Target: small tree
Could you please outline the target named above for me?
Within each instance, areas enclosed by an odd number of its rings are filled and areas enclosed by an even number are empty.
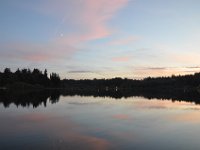
[[[51,73],[50,75],[50,79],[52,86],[53,86],[56,87],[54,86],[58,87],[60,84],[60,79],[59,75],[55,73]]]

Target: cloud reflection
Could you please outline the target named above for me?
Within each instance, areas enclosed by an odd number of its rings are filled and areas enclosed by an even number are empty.
[[[123,114],[118,114],[111,116],[115,119],[124,120],[129,120],[130,119],[129,115]]]
[[[51,113],[46,114],[41,112],[33,112],[31,113],[27,113],[22,115],[10,116],[10,118],[5,120],[3,124],[7,124],[4,129],[0,128],[1,137],[8,137],[9,141],[15,140],[21,136],[25,137],[23,141],[18,141],[19,143],[16,143],[16,148],[18,144],[23,144],[19,142],[25,143],[29,142],[30,138],[34,138],[31,145],[37,145],[36,148],[53,149],[81,149],[94,150],[92,149],[99,150],[105,150],[109,148],[111,144],[105,139],[87,133],[84,127],[79,125],[71,120],[70,117],[65,116],[63,117],[55,115]],[[13,137],[9,134],[13,134],[14,133]],[[41,144],[39,140],[43,141]],[[5,144],[9,145],[7,142]],[[15,126],[12,125],[15,124]]]
[[[172,120],[180,122],[195,123],[200,123],[200,111],[198,110],[199,111],[185,112],[180,114],[174,115],[170,117]]]

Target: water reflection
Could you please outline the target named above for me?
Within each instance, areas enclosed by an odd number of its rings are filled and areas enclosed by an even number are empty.
[[[9,105],[13,103],[14,104],[18,107],[18,106],[27,107],[32,106],[35,108],[43,104],[46,108],[47,102],[49,100],[51,104],[56,103],[59,101],[60,96],[77,96],[75,95],[83,96],[104,97],[108,97],[118,99],[133,97],[137,96],[146,98],[150,100],[153,99],[167,100],[178,101],[193,102],[196,104],[200,104],[200,94],[196,91],[185,92],[181,91],[168,92],[162,93],[154,91],[142,91],[144,92],[126,91],[96,91],[90,90],[92,91],[76,90],[44,90],[26,91],[28,90],[23,91],[19,90],[15,91],[4,90],[0,90],[0,103],[2,103],[5,107],[9,107]]]
[[[32,106],[35,108],[43,104],[46,108],[48,98],[49,100],[52,104],[58,102],[59,100],[60,95],[60,91],[58,90],[42,90],[30,91],[24,90],[26,91],[20,90],[15,91],[1,90],[0,93],[0,104],[1,102],[4,106],[5,107],[9,107],[9,105],[13,103],[14,104],[17,106],[27,107]]]
[[[96,150],[112,150],[123,149],[130,150],[134,149],[147,150],[166,150],[170,149],[174,150],[179,149],[183,150],[194,149],[200,149],[199,138],[200,133],[199,129],[200,121],[200,106],[193,103],[181,101],[172,102],[171,100],[148,99],[140,97],[121,98],[120,100],[106,97],[93,97],[69,96],[66,92],[56,91],[50,91],[31,91],[12,94],[5,91],[1,95],[1,103],[8,105],[0,105],[0,149],[7,150],[43,149],[58,150],[75,149]],[[24,107],[15,107],[14,105],[19,106]]]
[[[43,149],[56,150],[61,149],[59,150],[70,149],[68,150],[75,149],[83,149],[88,150],[97,149],[101,150],[109,148],[109,143],[105,139],[97,137],[84,133],[84,126],[80,126],[71,120],[70,117],[63,117],[51,114],[39,113],[35,113],[31,112],[33,113],[18,114],[14,116],[11,116],[4,120],[4,123],[0,125],[0,140],[1,148],[5,150],[10,150],[14,149],[18,150],[37,149]],[[0,118],[2,120],[2,115],[1,113]]]

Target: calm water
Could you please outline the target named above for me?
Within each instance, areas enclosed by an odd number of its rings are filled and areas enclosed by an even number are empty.
[[[200,106],[193,103],[183,102],[172,102],[168,100],[162,100],[154,99],[150,100],[139,97],[134,97],[125,99],[101,98],[73,96],[74,97],[66,96],[67,97],[61,96],[56,102],[49,99],[36,107],[32,104],[22,104],[18,105],[12,103],[5,106],[1,102],[0,107],[0,149],[4,150],[43,149],[54,149],[58,150],[65,149],[93,149],[97,150],[112,149],[122,149],[131,150],[135,149],[146,150],[167,150],[171,149],[175,150],[179,149],[184,150],[200,150]]]

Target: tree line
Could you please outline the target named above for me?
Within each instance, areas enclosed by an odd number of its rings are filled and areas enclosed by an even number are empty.
[[[10,68],[5,68],[3,72],[0,72],[0,87],[11,87],[18,88],[16,87],[32,88],[53,87],[59,87],[60,85],[60,80],[61,82],[59,75],[56,73],[51,73],[49,77],[46,69],[45,68],[44,72],[38,69],[32,69],[34,70],[28,69],[18,69],[14,72],[12,72]]]
[[[129,90],[134,91],[155,90],[160,91],[181,90],[186,91],[196,89],[200,86],[200,73],[197,73],[189,75],[177,76],[173,75],[169,77],[148,77],[141,80],[123,78],[101,79],[90,79],[92,80],[86,79],[77,80],[71,79],[65,79],[61,80],[59,74],[53,73],[48,74],[47,70],[41,71],[38,69],[18,69],[13,73],[9,68],[5,68],[3,72],[0,72],[0,87],[27,87],[33,87],[40,88],[38,87],[53,88],[60,88],[74,90],[81,90],[110,91]]]
[[[78,80],[66,79],[62,80],[62,85],[66,88],[80,89],[101,90],[108,90],[110,91],[115,90],[113,91],[120,90],[125,90],[130,89],[133,91],[141,91],[150,89],[163,90],[185,90],[183,91],[189,90],[196,89],[199,87],[200,83],[200,73],[196,73],[192,75],[186,75],[182,76],[178,75],[178,76],[173,75],[170,77],[148,77],[141,80],[128,79],[126,78],[124,79],[120,78],[104,79],[100,79],[86,80],[88,79],[82,80]]]

